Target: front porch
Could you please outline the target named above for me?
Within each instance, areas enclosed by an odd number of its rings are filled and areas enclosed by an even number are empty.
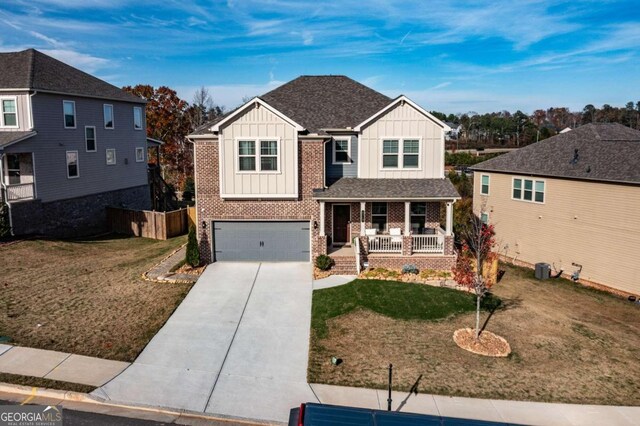
[[[13,153],[9,154],[3,154],[0,168],[2,172],[1,179],[2,198],[11,203],[26,200],[33,200],[35,197],[35,187],[33,153]]]

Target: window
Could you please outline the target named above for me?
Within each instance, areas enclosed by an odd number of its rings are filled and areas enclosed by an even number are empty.
[[[242,141],[242,140],[238,142],[238,152],[239,160],[238,165],[239,171],[256,171],[256,162],[255,141]]]
[[[133,107],[134,128],[136,130],[142,130],[143,121],[142,116],[142,108],[140,107]]]
[[[114,112],[113,105],[105,104],[103,105],[104,121],[104,128],[107,129],[114,129]]]
[[[481,213],[481,221],[484,225],[488,225],[489,220],[488,215],[487,213]]]
[[[484,195],[489,195],[489,183],[490,179],[489,175],[481,175],[481,194]]]
[[[85,133],[86,151],[89,152],[96,152],[97,148],[96,139],[96,130],[94,126],[85,126]]]
[[[399,140],[383,140],[383,159],[382,164],[383,168],[399,168],[399,161],[398,157],[399,149]]]
[[[403,142],[403,168],[419,168],[419,140],[413,139],[410,140],[406,139]]]
[[[342,164],[351,162],[350,153],[350,137],[345,139],[334,139],[333,148],[333,164]]]
[[[143,162],[145,161],[145,157],[144,148],[142,147],[136,147],[136,162]]]
[[[406,139],[384,139],[382,142],[382,168],[405,169],[420,169],[420,139],[416,138],[408,138]]]
[[[76,120],[75,101],[63,101],[64,125],[65,128],[76,128]]]
[[[70,179],[79,177],[78,153],[78,151],[66,151],[67,177]]]
[[[6,159],[7,157],[7,172],[9,181],[8,182],[9,185],[17,184],[21,184],[20,173],[20,158],[18,154],[7,154]]]
[[[513,181],[513,188],[512,193],[513,199],[540,203],[544,203],[545,199],[545,182],[541,180],[514,178]]]
[[[373,202],[372,205],[372,224],[375,229],[382,232],[386,231],[387,227],[387,211],[388,205],[384,202]]]
[[[16,104],[17,102],[17,98],[10,98],[12,99],[2,98],[0,106],[2,111],[0,122],[0,126],[5,127],[18,127],[17,112]]]
[[[260,167],[261,171],[278,171],[278,142],[274,140],[269,141],[263,140],[261,141],[260,162]]]
[[[410,213],[411,229],[414,234],[421,234],[425,233],[426,218],[427,210],[427,202],[416,202],[410,204]]]
[[[255,140],[238,140],[238,159],[237,168],[239,172],[278,172],[280,167],[279,148],[279,141],[276,139],[259,139]]]
[[[115,165],[116,163],[116,150],[114,149],[106,149],[106,164],[109,165]]]

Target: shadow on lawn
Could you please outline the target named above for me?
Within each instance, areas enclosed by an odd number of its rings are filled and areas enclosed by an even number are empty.
[[[514,298],[505,300],[493,297],[491,294],[482,301],[483,310],[490,312],[489,313],[480,329],[481,334],[486,328],[490,320],[496,311],[506,311],[517,308],[521,306],[523,302],[521,298]]]

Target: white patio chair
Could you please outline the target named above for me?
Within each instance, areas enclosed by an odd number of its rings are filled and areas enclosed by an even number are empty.
[[[401,228],[390,228],[389,230],[389,234],[392,238],[391,237],[391,242],[396,243],[402,243],[402,232]]]

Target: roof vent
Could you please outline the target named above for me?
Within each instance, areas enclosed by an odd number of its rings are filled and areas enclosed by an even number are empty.
[[[570,162],[570,163],[576,165],[579,159],[579,150],[575,148],[573,158]]]

